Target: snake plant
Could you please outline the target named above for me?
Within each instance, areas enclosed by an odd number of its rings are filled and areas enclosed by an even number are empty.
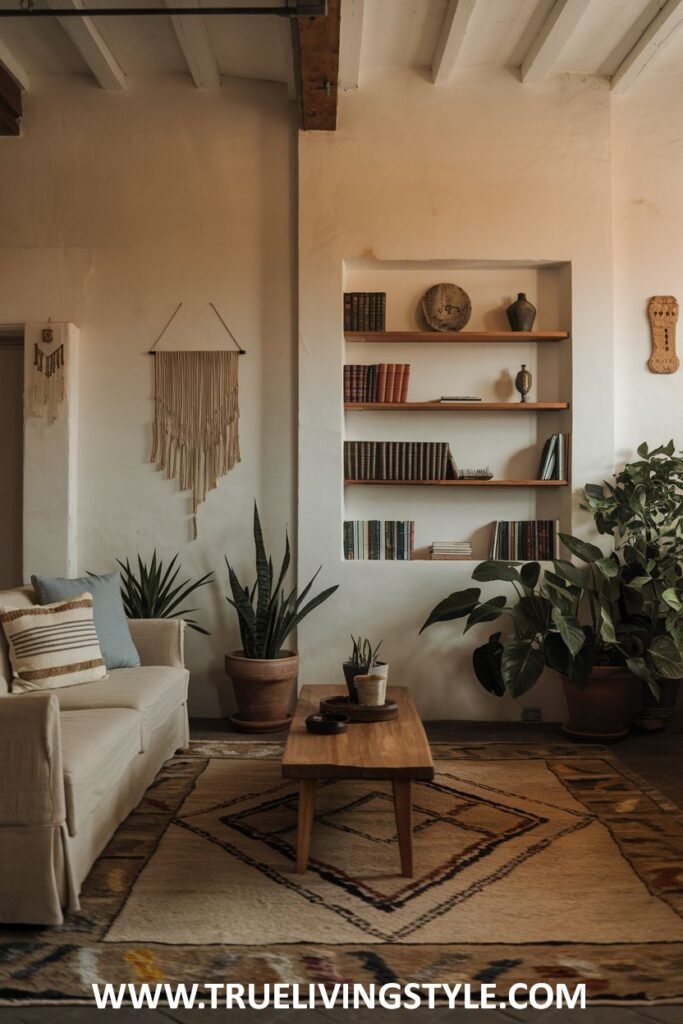
[[[337,585],[325,589],[304,604],[320,571],[321,566],[299,595],[296,587],[285,593],[285,580],[291,561],[291,555],[288,537],[285,531],[285,552],[279,572],[275,579],[272,559],[266,552],[257,506],[254,502],[253,530],[256,561],[256,580],[250,588],[242,584],[226,556],[226,560],[232,597],[225,598],[237,613],[243,651],[246,658],[263,659],[274,659],[279,657],[283,644],[289,635],[307,615],[326,600],[338,589]]]
[[[148,566],[138,554],[136,572],[127,559],[123,562],[117,559],[121,572],[121,589],[125,612],[129,619],[183,618],[188,627],[204,635],[211,635],[194,619],[186,617],[198,609],[180,607],[185,600],[198,589],[212,581],[213,573],[208,573],[195,580],[189,578],[175,584],[181,569],[177,553],[166,567],[162,558],[157,557],[156,548]]]

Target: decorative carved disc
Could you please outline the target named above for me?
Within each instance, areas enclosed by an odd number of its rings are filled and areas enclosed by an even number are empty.
[[[424,317],[429,328],[438,331],[457,331],[462,329],[470,319],[471,313],[471,302],[467,293],[457,285],[449,283],[441,283],[430,288],[422,297],[421,304]]]
[[[679,312],[679,304],[674,296],[653,296],[650,300],[648,306],[648,314],[650,322],[652,338],[652,353],[647,365],[652,372],[660,374],[671,374],[678,370],[680,362],[676,354],[676,328]]]

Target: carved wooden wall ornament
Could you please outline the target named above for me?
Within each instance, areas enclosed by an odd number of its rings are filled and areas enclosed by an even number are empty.
[[[648,309],[652,339],[652,353],[647,365],[653,373],[664,374],[671,374],[678,370],[680,362],[676,354],[676,328],[679,311],[679,304],[674,296],[654,296],[649,300]]]

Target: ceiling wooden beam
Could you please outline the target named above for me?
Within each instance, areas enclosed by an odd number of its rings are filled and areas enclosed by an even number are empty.
[[[174,31],[195,86],[199,89],[220,89],[220,75],[215,55],[212,49],[206,24],[203,18],[195,14],[181,15],[174,14],[170,16]],[[198,6],[198,0],[165,0],[166,6],[187,8],[189,12]]]
[[[566,45],[589,6],[591,0],[556,0],[549,14],[531,45],[521,67],[521,80],[525,83],[540,82],[551,72]]]
[[[611,79],[611,90],[616,95],[622,95],[627,91],[658,52],[664,46],[683,23],[683,0],[669,0],[661,8],[616,70]]]
[[[342,0],[341,11],[339,73],[339,85],[342,90],[347,91],[357,89],[359,85],[364,18],[365,10],[365,0]]]
[[[14,77],[6,69],[3,62],[0,66],[0,135],[20,135],[20,122],[22,114],[22,92]]]
[[[59,22],[64,31],[69,37],[101,87],[106,90],[118,91],[126,88],[126,77],[114,55],[91,18],[85,16],[60,18]],[[76,10],[82,8],[82,0],[48,0],[49,5],[57,9],[69,8]]]
[[[26,70],[19,62],[4,42],[0,38],[0,69],[4,69],[22,90],[28,91],[29,87],[29,76]]]
[[[301,129],[306,130],[319,130],[332,131],[336,130],[339,67],[340,21],[341,0],[328,0],[328,12],[326,16],[292,18],[292,37],[295,59],[297,87],[301,112]]]
[[[432,77],[435,85],[443,85],[447,84],[456,65],[477,0],[449,0],[448,5],[432,62]]]

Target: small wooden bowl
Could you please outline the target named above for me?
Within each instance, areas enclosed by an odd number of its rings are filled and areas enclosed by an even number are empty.
[[[307,731],[317,734],[325,734],[329,735],[342,733],[346,731],[349,720],[348,715],[338,714],[311,714],[306,719],[306,725]]]

